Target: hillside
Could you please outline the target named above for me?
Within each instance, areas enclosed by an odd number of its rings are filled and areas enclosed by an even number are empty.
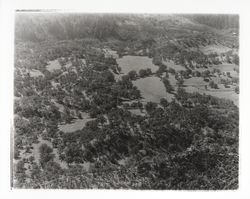
[[[218,29],[233,29],[238,30],[239,28],[239,16],[235,15],[218,14],[216,15],[208,15],[202,14],[204,15],[199,14],[201,15],[184,15],[184,16],[201,24],[207,25]]]
[[[238,39],[238,31],[232,33],[232,29],[237,29],[238,16],[230,16],[226,21],[225,16],[171,15],[88,14],[17,13],[15,25],[14,107],[14,123],[15,127],[13,184],[15,188],[114,189],[184,189],[191,190],[204,189],[208,190],[229,189],[237,189],[238,183],[239,72]],[[216,23],[217,18],[220,22]]]

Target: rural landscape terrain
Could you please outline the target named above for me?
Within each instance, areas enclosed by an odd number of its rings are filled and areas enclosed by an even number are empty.
[[[14,111],[13,160],[13,175],[12,184],[13,188],[52,189],[120,189],[203,190],[238,189],[239,100],[239,19],[237,15],[200,15],[116,14],[48,13],[17,12],[15,20]]]

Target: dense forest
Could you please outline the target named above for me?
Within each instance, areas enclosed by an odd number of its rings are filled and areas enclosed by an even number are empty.
[[[239,107],[231,100],[219,95],[215,96],[197,91],[190,92],[188,82],[200,80],[203,92],[217,93],[225,90],[238,98],[239,90],[239,74],[238,36],[227,30],[233,28],[238,29],[238,16],[218,15],[146,15],[84,14],[24,13],[17,13],[15,28],[14,104],[14,154],[13,187],[18,188],[41,188],[90,189],[94,188],[105,189],[211,189],[238,189],[238,153]],[[164,86],[164,97],[159,97],[159,102],[148,100],[136,82],[152,78],[159,80]],[[145,67],[137,71],[132,69],[126,74],[117,60],[127,56],[150,58],[157,70]],[[75,124],[79,120],[83,127],[66,132],[65,125]],[[232,72],[228,70],[227,66],[233,67]],[[203,49],[213,49],[209,53]],[[179,71],[177,66],[182,67]]]

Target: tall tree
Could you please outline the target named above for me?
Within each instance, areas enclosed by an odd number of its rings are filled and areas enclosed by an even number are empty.
[[[39,147],[40,157],[40,163],[43,168],[49,161],[53,161],[55,156],[53,153],[53,149],[46,144],[45,143],[43,144]]]

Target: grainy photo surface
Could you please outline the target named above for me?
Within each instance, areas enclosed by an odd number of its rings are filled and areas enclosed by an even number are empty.
[[[13,144],[12,187],[17,188],[42,189],[114,189],[167,190],[225,190],[238,188],[238,179],[239,83],[239,15],[202,14],[99,14],[17,11],[15,18],[14,97],[14,123]]]

